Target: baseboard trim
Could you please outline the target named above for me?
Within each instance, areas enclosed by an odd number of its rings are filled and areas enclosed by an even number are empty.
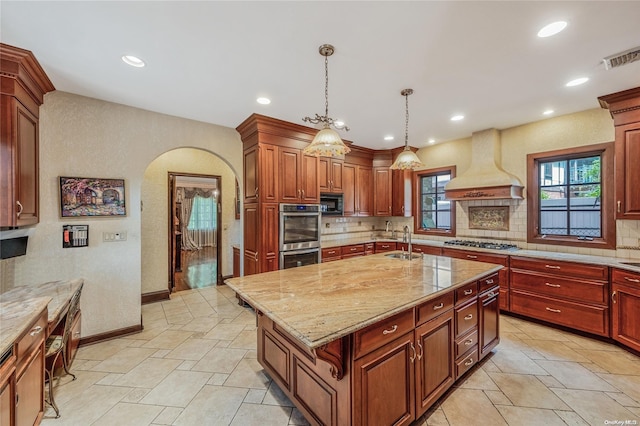
[[[141,295],[141,303],[142,305],[146,304],[153,303],[164,300],[170,300],[170,294],[168,290],[145,293]]]
[[[83,346],[117,338],[141,332],[143,329],[142,322],[138,325],[132,326],[90,336],[80,338],[79,346]]]

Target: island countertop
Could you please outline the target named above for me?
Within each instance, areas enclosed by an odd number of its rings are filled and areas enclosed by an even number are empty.
[[[441,293],[461,286],[502,269],[501,265],[444,257],[427,255],[411,260],[391,258],[388,252],[321,264],[300,267],[229,279],[224,282],[254,308],[264,314],[311,350],[436,297]]]

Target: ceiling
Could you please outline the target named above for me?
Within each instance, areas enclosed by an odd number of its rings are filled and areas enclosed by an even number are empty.
[[[542,111],[553,108],[555,116],[598,107],[597,96],[640,86],[640,61],[606,71],[602,58],[640,45],[640,1],[528,1],[491,2],[307,1],[271,2],[105,1],[39,2],[2,0],[0,30],[1,42],[32,50],[58,90],[234,128],[253,112],[301,124],[303,117],[324,113],[324,59],[318,52],[319,45],[331,42],[337,51],[329,59],[329,116],[344,120],[351,130],[340,134],[358,145],[379,149],[404,145],[405,100],[399,91],[413,87],[414,93],[409,99],[409,144],[421,148],[432,138],[439,142],[470,136],[473,131],[494,127],[500,129],[543,119]],[[567,29],[552,38],[537,38],[536,33],[543,26],[558,19],[568,21]],[[148,64],[143,68],[131,68],[119,59],[125,54],[137,55]],[[584,86],[565,87],[566,81],[583,76],[591,78]],[[270,106],[256,103],[259,95],[272,99]],[[465,114],[465,120],[454,122],[449,120],[453,114]],[[394,135],[394,141],[384,141],[384,135]]]

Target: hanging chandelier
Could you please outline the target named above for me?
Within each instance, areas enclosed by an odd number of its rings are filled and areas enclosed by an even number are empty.
[[[390,169],[397,170],[404,170],[409,169],[413,170],[419,168],[424,167],[424,165],[413,151],[408,147],[408,124],[409,120],[408,97],[409,95],[413,94],[413,89],[405,89],[401,91],[401,95],[405,97],[405,110],[406,114],[405,123],[405,144],[404,149],[398,156],[394,162],[390,167]]]
[[[319,53],[325,57],[325,115],[321,116],[316,113],[315,118],[304,117],[303,121],[315,124],[322,123],[322,128],[316,135],[310,144],[303,150],[304,154],[317,156],[336,157],[342,156],[351,151],[349,147],[345,145],[337,132],[330,127],[332,126],[349,131],[349,127],[343,126],[337,127],[333,119],[328,116],[328,57],[334,53],[334,47],[329,44],[324,44],[319,47]]]

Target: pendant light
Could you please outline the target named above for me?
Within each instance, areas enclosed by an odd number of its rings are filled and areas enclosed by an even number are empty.
[[[408,97],[409,95],[413,94],[413,89],[405,89],[401,91],[401,95],[405,97],[405,110],[406,114],[405,125],[405,143],[404,150],[399,154],[394,162],[389,168],[395,170],[415,169],[424,167],[424,165],[413,151],[408,147],[408,124],[409,120]]]
[[[315,124],[322,123],[322,128],[316,135],[312,141],[303,151],[304,154],[317,156],[338,157],[343,156],[351,150],[346,146],[336,131],[330,128],[333,126],[338,128],[335,124],[333,119],[329,117],[328,112],[328,57],[334,53],[334,47],[329,44],[324,44],[319,47],[319,53],[325,57],[325,115],[321,116],[316,114],[315,118],[304,117],[303,121]],[[345,126],[341,126],[346,132],[350,129]]]

